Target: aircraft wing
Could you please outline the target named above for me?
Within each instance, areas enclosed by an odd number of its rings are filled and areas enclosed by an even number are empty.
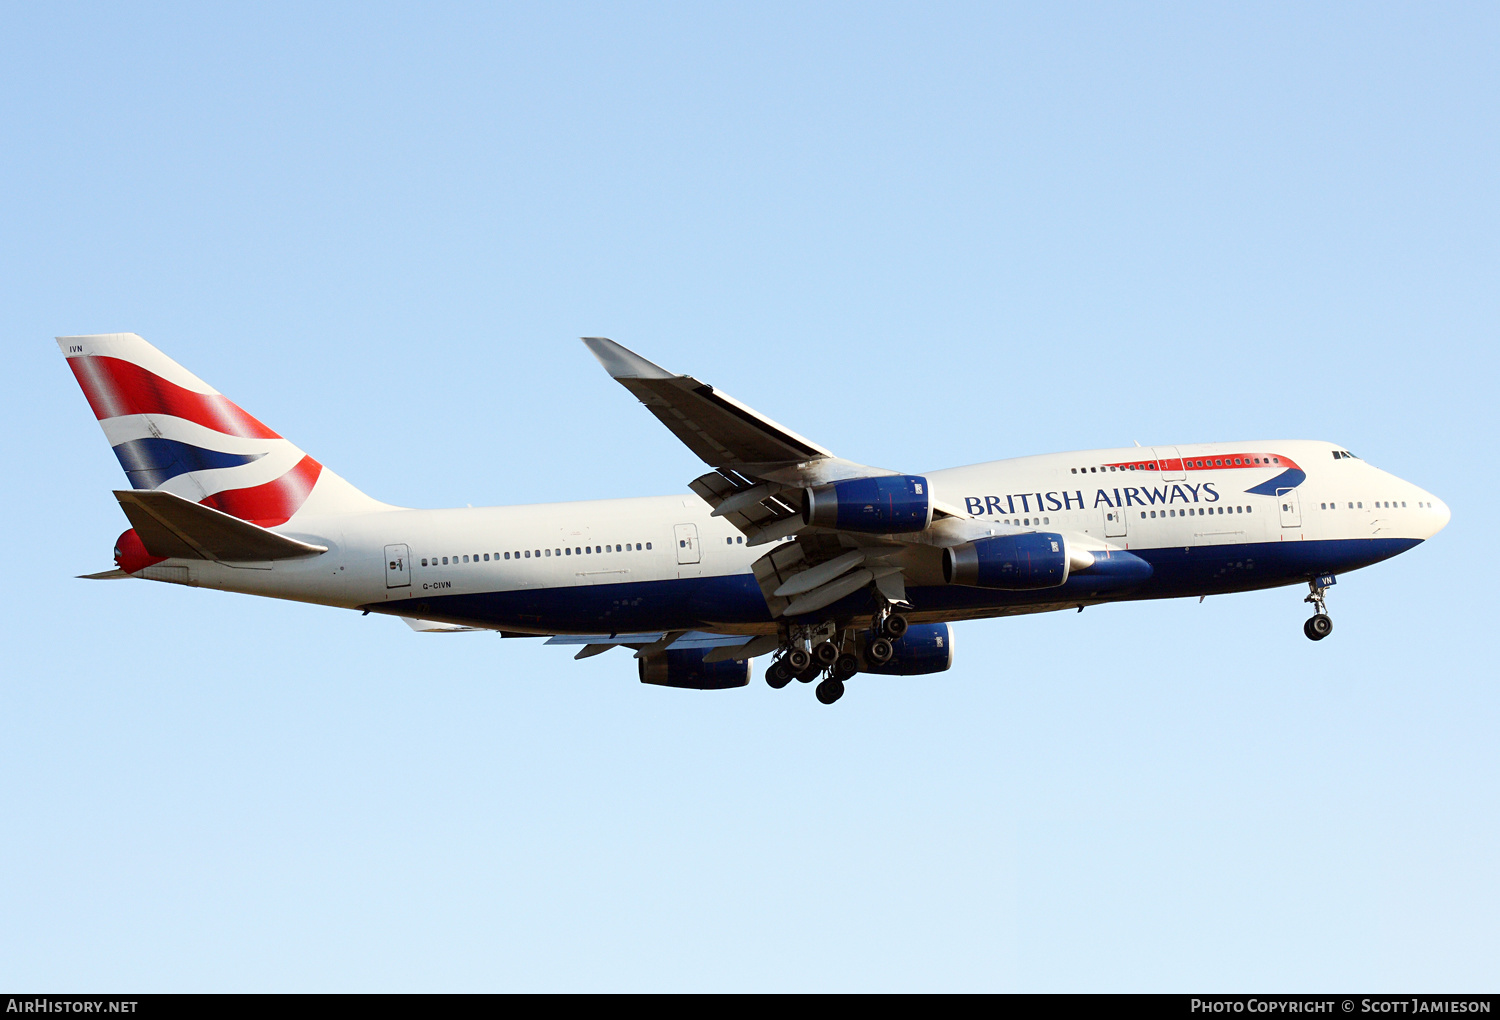
[[[847,478],[895,475],[894,471],[850,462],[691,376],[673,374],[611,340],[595,337],[582,339],[613,378],[633,394],[696,455],[715,470],[689,483],[693,490],[746,535],[752,545],[779,540],[801,529],[801,488]]]
[[[895,562],[902,547],[909,544],[939,545],[963,540],[971,523],[966,513],[933,499],[933,523],[922,535],[893,537],[807,524],[803,516],[804,489],[830,482],[898,475],[895,471],[847,461],[693,377],[671,373],[607,338],[582,338],[604,368],[713,470],[690,482],[690,488],[747,537],[748,546],[782,542],[754,564],[754,573],[774,616],[794,616],[814,612],[867,586],[891,604],[906,604],[903,568]]]

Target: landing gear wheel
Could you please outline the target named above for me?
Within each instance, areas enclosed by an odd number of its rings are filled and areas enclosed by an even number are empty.
[[[809,683],[821,676],[823,672],[823,668],[813,663],[806,669],[794,674],[795,678],[802,683]]]
[[[842,697],[845,692],[843,681],[833,678],[829,678],[820,683],[815,690],[815,695],[820,703],[827,705],[831,705]]]
[[[779,690],[787,686],[792,681],[792,675],[787,671],[783,662],[778,659],[766,670],[765,677],[767,683],[771,688]]]
[[[860,664],[858,658],[852,654],[846,653],[839,656],[833,668],[832,677],[841,681],[846,680],[858,673]]]
[[[1331,618],[1325,614],[1319,613],[1308,619],[1304,625],[1304,633],[1310,639],[1316,641],[1321,640],[1333,632],[1333,624]]]
[[[840,656],[839,648],[831,641],[823,641],[813,649],[813,658],[819,664],[825,667],[833,666]]]
[[[800,673],[808,669],[812,662],[811,656],[805,649],[795,648],[787,654],[785,659],[788,669],[793,673]]]
[[[869,642],[866,651],[867,658],[877,666],[886,664],[894,656],[894,647],[889,639],[881,637]]]
[[[893,641],[898,640],[905,635],[909,627],[909,622],[904,616],[893,613],[886,618],[882,627],[882,634]]]

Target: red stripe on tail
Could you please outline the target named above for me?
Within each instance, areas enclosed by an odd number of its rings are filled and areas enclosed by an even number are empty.
[[[275,480],[258,486],[220,491],[202,500],[202,504],[263,527],[273,527],[284,523],[292,517],[303,504],[316,483],[321,471],[321,465],[310,457],[305,456],[294,468]]]
[[[98,420],[134,414],[163,414],[185,419],[221,433],[246,438],[282,438],[277,434],[222,395],[197,393],[172,383],[131,362],[104,356],[70,357],[69,364]]]

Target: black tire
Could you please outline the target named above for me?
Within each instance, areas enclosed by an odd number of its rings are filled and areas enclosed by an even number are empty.
[[[766,670],[765,677],[767,683],[771,688],[779,690],[787,686],[793,678],[791,674],[787,671],[783,662],[778,659]]]
[[[840,655],[833,669],[833,676],[841,681],[846,680],[858,673],[860,664],[858,659],[854,654],[846,653]]]
[[[883,665],[890,661],[894,654],[894,648],[890,640],[880,636],[869,643],[866,650],[866,656],[874,664],[878,666]]]
[[[882,635],[894,641],[898,640],[906,634],[909,628],[909,622],[903,615],[893,614],[885,618]]]
[[[838,647],[832,641],[825,641],[816,646],[813,653],[813,658],[821,665],[826,667],[831,666],[838,660],[840,652]]]
[[[806,670],[811,664],[811,656],[805,649],[797,648],[789,652],[785,659],[789,672],[800,673]]]
[[[827,705],[831,705],[841,698],[845,692],[843,683],[839,679],[829,678],[818,685],[815,691],[815,695],[820,703]]]
[[[1321,640],[1331,634],[1333,630],[1333,624],[1331,618],[1325,614],[1319,613],[1310,618],[1305,625],[1305,631],[1308,637],[1314,640]]]
[[[1316,636],[1313,633],[1311,627],[1312,621],[1309,619],[1304,622],[1303,630],[1306,637],[1310,640],[1318,640]]]
[[[794,674],[795,679],[802,683],[809,683],[819,678],[823,674],[823,669],[815,663],[802,671]]]

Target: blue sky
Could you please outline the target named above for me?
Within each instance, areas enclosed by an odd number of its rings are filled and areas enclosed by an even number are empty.
[[[1475,989],[1500,976],[1500,751],[1485,533],[1494,514],[1495,340],[1500,320],[1500,19],[1491,5],[574,5],[9,5],[0,15],[0,305],[13,386],[4,407],[9,575],[0,750],[0,985],[48,990],[876,990]],[[1440,495],[1454,510],[1450,528],[1405,557],[1343,578],[1332,594],[1333,638],[1308,643],[1299,589],[960,625],[954,671],[926,678],[866,678],[831,710],[800,687],[703,694],[643,688],[623,652],[574,663],[564,651],[482,635],[415,635],[391,619],[138,582],[86,583],[126,524],[108,493],[124,481],[50,337],[137,331],[373,496],[409,506],[479,505],[683,492],[698,463],[597,366],[576,337],[603,334],[718,386],[850,459],[916,471],[1014,455],[1113,445],[1295,437],[1330,439]]]

